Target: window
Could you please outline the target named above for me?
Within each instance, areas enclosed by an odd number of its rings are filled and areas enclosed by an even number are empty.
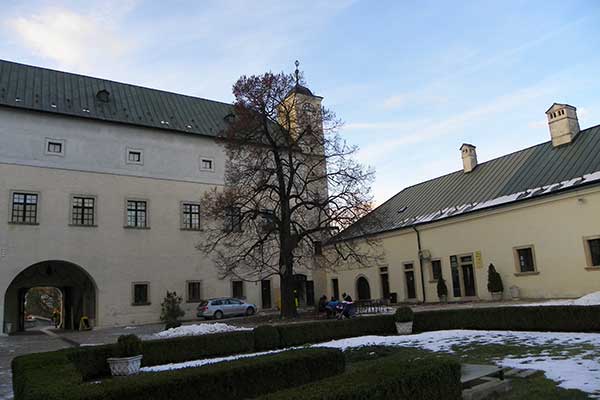
[[[241,208],[237,207],[227,207],[225,214],[225,225],[224,229],[228,232],[241,232]]]
[[[586,253],[587,263],[589,267],[600,267],[600,237],[596,237],[592,238],[585,238],[586,248]]]
[[[187,300],[189,302],[200,302],[201,300],[201,282],[199,281],[188,281],[187,284],[187,295],[188,293]]]
[[[205,170],[212,171],[213,169],[213,159],[203,158],[200,160],[200,168],[201,170]]]
[[[313,243],[314,247],[314,254],[318,256],[322,255],[322,242],[320,241],[316,241]]]
[[[532,245],[523,247],[515,248],[515,254],[517,269],[517,273],[525,273],[536,272],[535,259]]]
[[[274,212],[272,209],[263,209],[261,210],[262,222],[262,228],[263,232],[268,232],[272,231],[276,229],[275,217]]]
[[[236,298],[240,298],[240,299],[244,297],[244,282],[242,281],[232,281],[232,297]]]
[[[182,224],[181,228],[185,230],[200,230],[200,205],[193,203],[182,203]]]
[[[18,224],[37,224],[38,195],[30,193],[12,193],[12,209],[11,222]]]
[[[142,165],[143,163],[143,151],[140,149],[132,149],[128,148],[127,151],[126,160],[127,164],[135,164]]]
[[[56,139],[46,138],[45,142],[45,146],[44,153],[47,155],[53,155],[64,156],[65,144],[65,140],[60,139]]]
[[[71,224],[81,226],[95,226],[95,198],[91,197],[73,196],[72,201],[72,217]]]
[[[133,305],[146,305],[150,304],[149,299],[149,283],[133,283]]]
[[[134,228],[147,228],[147,202],[139,200],[127,200],[127,227]]]
[[[436,281],[440,279],[442,277],[441,264],[441,260],[432,260],[431,263],[431,273],[432,280]]]

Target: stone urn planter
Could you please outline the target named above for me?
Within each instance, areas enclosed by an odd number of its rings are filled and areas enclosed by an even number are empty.
[[[396,322],[397,333],[400,335],[407,335],[412,334],[413,322],[411,321],[409,322]]]
[[[503,296],[503,292],[491,292],[491,296],[493,301],[501,301]]]
[[[134,375],[140,372],[141,361],[144,355],[138,355],[130,357],[108,358],[107,361],[109,365],[112,376],[123,376]]]
[[[118,339],[115,353],[116,357],[106,358],[111,371],[112,376],[124,376],[133,375],[139,373],[142,359],[142,342],[140,338],[135,335],[121,335]]]
[[[447,295],[443,295],[439,296],[440,303],[444,303],[444,304],[448,302],[448,300]]]

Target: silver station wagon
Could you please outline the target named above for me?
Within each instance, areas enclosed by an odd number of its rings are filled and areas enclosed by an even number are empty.
[[[202,317],[206,319],[214,318],[215,319],[220,319],[226,316],[234,316],[245,315],[249,316],[255,314],[257,307],[255,304],[247,303],[245,301],[235,298],[225,297],[227,298],[215,298],[202,301],[197,308],[197,317]]]

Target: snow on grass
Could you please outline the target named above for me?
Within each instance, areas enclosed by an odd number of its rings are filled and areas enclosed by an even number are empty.
[[[185,336],[193,336],[227,332],[248,330],[252,330],[252,328],[237,327],[223,323],[206,323],[202,324],[185,325],[156,333],[152,336],[160,338],[171,338]]]
[[[552,300],[544,302],[537,303],[533,303],[515,304],[512,306],[566,306],[570,305],[581,306],[589,306],[600,305],[600,292],[594,292],[577,299],[567,300]]]
[[[491,361],[501,366],[522,369],[535,369],[543,371],[547,378],[557,382],[559,386],[568,389],[579,389],[600,398],[600,334],[533,332],[489,331],[449,330],[402,336],[367,336],[338,340],[315,345],[315,347],[330,347],[342,349],[367,346],[392,346],[415,347],[437,352],[456,353],[462,348],[468,348],[474,352],[478,351],[473,346],[501,345],[520,346],[524,354],[495,357]],[[527,354],[528,348],[535,351]],[[543,347],[548,351],[538,352]]]

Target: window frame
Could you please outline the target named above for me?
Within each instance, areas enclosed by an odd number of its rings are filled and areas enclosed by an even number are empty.
[[[151,304],[151,299],[150,282],[148,281],[137,281],[131,283],[131,305],[134,306],[146,306]],[[136,302],[135,291],[136,286],[140,286],[145,284],[146,288],[146,302]]]
[[[443,278],[443,271],[442,273],[443,268],[442,259],[440,258],[435,258],[430,260],[430,283],[436,283],[440,279],[438,278]],[[434,266],[434,262],[440,263],[439,264],[439,277],[435,277]]]
[[[242,280],[232,280],[231,283],[231,298],[233,298],[241,300],[246,298],[245,289],[245,282]],[[235,283],[240,283],[241,287],[242,296],[238,297],[235,296]]]
[[[187,231],[202,231],[201,210],[201,205],[199,202],[187,201],[180,201],[180,230]],[[195,206],[199,208],[197,213],[198,217],[198,222],[197,227],[193,227],[190,219],[190,226],[186,226],[185,221],[186,212],[185,210],[186,206]],[[190,212],[189,216],[195,215],[195,213]]]
[[[40,212],[41,196],[40,192],[31,191],[25,190],[10,190],[10,197],[8,206],[9,208],[9,219],[7,223],[17,225],[31,225],[35,226],[40,224]],[[23,221],[16,221],[14,217],[15,206],[14,197],[16,195],[25,195],[23,206]],[[27,201],[26,203],[27,196],[36,196],[34,222],[30,222],[26,221]]]
[[[241,207],[233,206],[229,207],[226,207],[225,211],[224,222],[224,228],[223,226],[224,231],[229,233],[238,232],[242,232],[242,212]],[[229,215],[229,210],[239,210],[239,219],[238,223],[234,225],[233,220],[235,216],[233,213]]]
[[[137,148],[127,147],[126,150],[125,156],[125,160],[126,164],[135,165],[144,165],[144,153],[143,149]],[[130,153],[139,153],[140,157],[140,161],[134,161],[129,158]]]
[[[82,194],[77,193],[70,195],[70,205],[69,222],[69,226],[80,227],[97,227],[97,215],[98,201],[96,195]],[[93,199],[92,216],[92,224],[84,224],[78,223],[74,220],[75,198],[89,199]],[[84,210],[85,206],[81,209]],[[82,214],[83,217],[83,211]]]
[[[186,302],[189,303],[198,303],[202,301],[202,294],[203,290],[202,285],[202,281],[200,280],[189,280],[187,281],[186,282]],[[198,291],[199,289],[199,296],[197,299],[190,296],[190,285],[193,284],[198,284],[199,286]]]
[[[137,229],[141,230],[150,229],[150,202],[148,199],[132,197],[126,197],[124,204],[124,229]],[[137,226],[137,205],[136,208],[136,225],[129,225],[129,217],[128,219],[129,211],[129,202],[134,202],[138,203],[145,202],[145,226]]]
[[[47,137],[45,139],[44,150],[44,154],[48,156],[55,156],[64,157],[66,153],[66,140],[64,139],[59,139]],[[62,147],[60,152],[53,152],[49,150],[49,148],[50,144],[58,144]]]
[[[584,250],[586,261],[586,269],[591,270],[600,270],[600,261],[597,265],[593,263],[593,256],[589,242],[597,240],[600,241],[600,235],[596,235],[590,236],[583,237]]]
[[[515,276],[537,275],[539,272],[537,260],[536,258],[535,247],[532,243],[528,245],[524,245],[518,246],[513,247],[513,254],[515,266]],[[531,254],[531,259],[533,266],[533,271],[522,271],[521,266],[519,252],[521,250],[525,250],[530,248]]]
[[[215,170],[215,162],[214,158],[210,157],[200,156],[199,159],[199,169],[200,171],[209,172],[214,172]],[[206,161],[210,162],[211,167],[209,168],[205,168],[204,166],[204,162]]]

